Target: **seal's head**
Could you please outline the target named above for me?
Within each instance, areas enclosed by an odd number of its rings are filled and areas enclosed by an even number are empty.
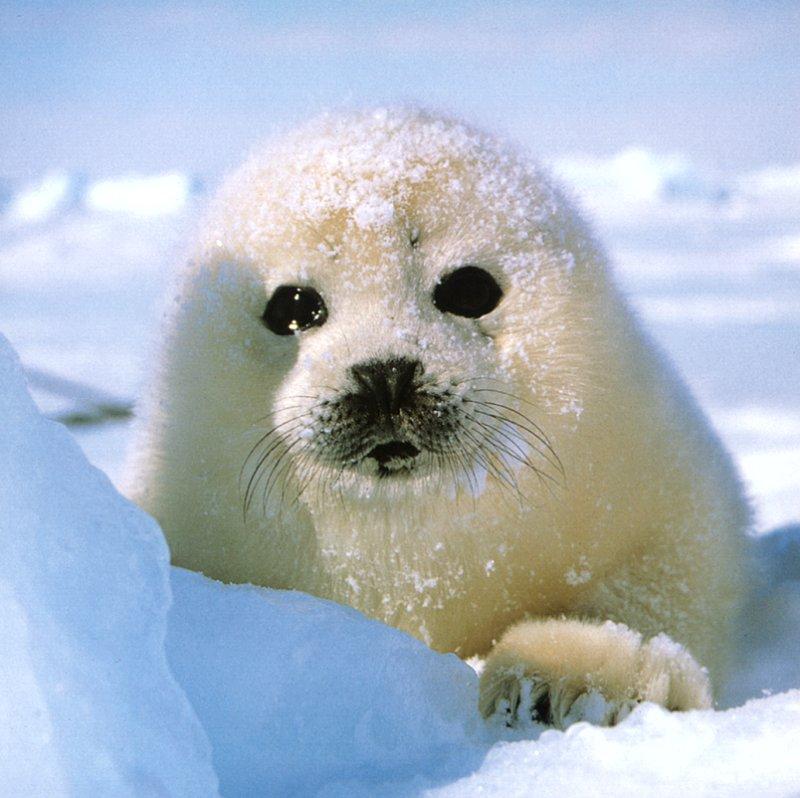
[[[592,340],[596,292],[603,290],[602,260],[577,214],[542,172],[510,147],[461,123],[416,111],[394,110],[322,117],[259,152],[226,182],[210,213],[199,249],[187,269],[168,337],[164,382],[153,410],[158,430],[148,451],[175,473],[153,483],[181,480],[190,490],[182,508],[205,506],[205,518],[235,504],[240,524],[306,507],[313,515],[343,507],[350,513],[382,503],[392,512],[410,511],[464,495],[472,502],[494,502],[500,515],[513,506],[535,506],[564,480],[559,435],[576,424],[584,405],[587,377],[595,368]],[[170,529],[157,500],[143,500]]]
[[[220,199],[201,262],[238,297],[207,305],[214,338],[230,325],[244,335],[222,348],[215,342],[209,366],[229,370],[233,359],[255,387],[244,394],[237,388],[231,401],[246,402],[239,432],[258,436],[243,467],[246,501],[285,501],[306,483],[309,500],[329,488],[353,496],[373,497],[374,492],[441,490],[443,483],[458,483],[475,492],[490,478],[501,489],[518,490],[521,467],[540,481],[557,479],[560,466],[541,416],[579,410],[580,378],[570,355],[571,320],[566,308],[586,256],[587,240],[566,204],[541,174],[513,152],[462,124],[409,112],[377,112],[354,117],[324,117],[260,154],[231,179]]]

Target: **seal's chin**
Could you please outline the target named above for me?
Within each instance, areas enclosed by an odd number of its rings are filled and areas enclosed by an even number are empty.
[[[377,472],[379,476],[386,477],[400,474],[411,471],[415,468],[417,458],[420,453],[420,449],[410,442],[401,440],[392,440],[375,446],[366,455],[364,459],[374,461],[377,465]]]

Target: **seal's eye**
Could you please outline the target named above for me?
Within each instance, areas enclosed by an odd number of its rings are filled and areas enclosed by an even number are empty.
[[[446,275],[436,286],[433,295],[434,304],[440,311],[471,318],[478,318],[492,311],[498,304],[503,294],[497,282],[487,271],[475,266],[466,265]]]
[[[278,335],[291,335],[314,326],[321,326],[327,320],[327,309],[321,295],[314,289],[309,287],[289,286],[280,286],[275,291],[267,303],[262,319],[265,325],[269,330]]]

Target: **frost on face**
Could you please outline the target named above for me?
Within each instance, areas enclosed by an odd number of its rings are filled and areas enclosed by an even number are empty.
[[[358,205],[353,210],[353,219],[356,225],[361,229],[385,226],[391,223],[395,216],[394,206],[391,200],[383,198],[379,196],[368,196]]]
[[[578,565],[571,568],[564,575],[565,582],[572,587],[576,587],[585,584],[590,581],[592,577],[592,573],[589,567],[588,560],[585,555],[581,555],[578,560]]]
[[[281,285],[309,285],[319,292],[328,310],[327,322],[279,342],[264,338],[262,352],[280,351],[288,370],[275,394],[272,422],[279,431],[258,448],[251,462],[264,464],[250,483],[278,495],[292,495],[290,480],[305,484],[304,503],[319,518],[316,485],[321,482],[369,505],[379,497],[442,496],[485,502],[500,489],[519,506],[535,506],[529,495],[559,483],[561,464],[546,435],[548,417],[562,428],[579,421],[582,396],[569,359],[576,348],[561,310],[585,255],[585,230],[562,197],[538,169],[510,147],[464,124],[414,111],[386,110],[372,113],[324,116],[274,143],[244,166],[224,187],[214,210],[210,249],[250,268],[267,298]],[[424,385],[415,387],[418,402],[388,422],[378,413],[349,409],[345,398],[357,395],[353,369],[370,361],[419,361]],[[475,315],[453,313],[435,300],[436,288],[465,266],[487,273],[502,297],[489,311]],[[270,481],[265,474],[282,451],[281,439],[288,451],[279,474]]]
[[[456,224],[466,203],[484,210],[487,234],[501,229],[516,244],[528,240],[532,225],[555,246],[562,236],[561,200],[539,170],[506,145],[457,121],[441,119],[411,110],[385,109],[369,113],[323,116],[269,146],[249,162],[229,182],[216,207],[215,239],[230,249],[256,260],[268,243],[311,229],[320,230],[332,220],[347,235],[382,232],[388,244],[402,227],[413,243],[444,218]],[[414,219],[414,196],[426,195],[436,219]],[[321,234],[324,248],[335,251],[340,242],[330,242]],[[488,234],[481,243],[489,250],[496,242]]]

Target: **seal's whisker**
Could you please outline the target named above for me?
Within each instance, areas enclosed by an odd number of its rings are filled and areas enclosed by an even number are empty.
[[[305,414],[310,414],[330,401],[325,399],[320,400],[318,395],[295,395],[285,398],[287,402],[303,399],[315,399],[319,401],[311,405],[307,405],[303,403],[299,403],[296,405],[284,405],[276,404],[270,413],[255,420],[252,427],[257,427],[263,422],[274,418],[276,413],[294,409],[303,409]]]
[[[240,479],[243,470],[249,460],[255,453],[258,448],[271,436],[288,424],[302,419],[306,414],[302,413],[284,421],[268,429],[257,441],[250,450],[243,463],[242,468],[240,471]]]
[[[280,436],[274,440],[270,442],[265,452],[262,453],[256,465],[251,474],[245,493],[244,511],[246,516],[254,496],[256,487],[265,473],[264,465],[270,456],[281,444],[286,442]],[[288,431],[293,431],[295,428],[303,426],[301,422],[294,427],[290,427]]]
[[[540,429],[540,428],[524,415],[514,409],[498,403],[479,400],[468,400],[464,400],[483,408],[475,410],[483,415],[505,422],[526,432],[542,444],[552,457],[551,463],[565,478],[566,474],[562,463],[549,440]],[[510,418],[503,413],[498,414],[486,409],[487,406],[515,413],[528,423],[524,424],[516,419]],[[536,448],[538,452],[548,459],[543,451]]]
[[[473,422],[489,431],[494,438],[493,443],[507,455],[530,468],[539,475],[547,473],[535,465],[521,449],[519,440],[514,438],[501,428],[495,428],[487,424],[476,417],[472,415]],[[550,465],[557,468],[556,464],[542,451],[529,441],[532,450],[538,454]],[[490,413],[486,413],[476,410],[476,414],[485,416],[513,424],[503,417]],[[557,483],[555,478],[547,476]]]
[[[477,415],[485,415],[476,410],[476,414],[469,417],[472,421],[486,431],[493,437],[498,438],[506,445],[507,449],[513,449],[514,457],[520,461],[529,462],[527,455],[523,449],[519,438],[514,438],[505,430],[503,426],[495,427],[477,417]],[[535,447],[530,447],[535,450]]]
[[[305,475],[300,477],[299,483],[295,492],[295,496],[290,506],[293,507],[299,503],[300,499],[310,484],[312,484],[323,468],[323,464],[311,457],[308,451],[311,447],[307,445],[297,455],[298,460],[297,465],[295,470],[298,475]]]
[[[472,442],[475,447],[473,454],[478,463],[487,471],[487,475],[493,476],[500,484],[504,484],[513,490],[520,492],[514,476],[504,463],[505,473],[496,465],[497,459],[492,451],[485,447],[485,441],[475,437],[473,434],[464,428],[463,433],[466,438]]]
[[[243,478],[244,470],[250,460],[261,446],[267,444],[266,451],[260,454],[258,462],[251,475],[251,481],[255,475],[259,470],[269,455],[276,447],[280,445],[282,438],[278,437],[270,441],[270,437],[286,424],[295,423],[284,430],[285,434],[303,426],[302,415],[295,418],[287,420],[285,423],[273,428],[263,435],[251,450],[244,462],[240,470],[239,479]]]
[[[487,419],[491,419],[514,428],[536,453],[541,457],[550,465],[558,470],[558,465],[554,459],[550,459],[547,449],[540,448],[537,444],[541,444],[540,439],[532,434],[526,429],[513,420],[493,412],[475,408],[474,414],[470,414],[470,418],[476,423],[486,423],[479,420],[478,416]],[[508,443],[513,442],[516,447],[519,447],[519,441],[514,439],[510,434],[501,427],[487,424],[489,428],[496,432],[496,435],[503,438]],[[528,440],[524,435],[531,435],[533,440]]]
[[[516,401],[529,406],[537,410],[541,409],[531,400],[521,396],[508,390],[508,385],[505,381],[495,378],[484,376],[475,376],[462,379],[458,381],[457,385],[472,383],[479,382],[477,383],[495,382],[507,389],[505,390],[490,387],[485,385],[480,385],[476,387],[470,387],[470,391],[475,392],[489,391],[502,394]]]
[[[308,451],[310,447],[310,443],[306,440],[303,445],[296,453],[294,457],[295,463],[294,474],[299,474],[308,457]],[[287,477],[291,470],[291,463],[283,472],[281,477],[283,481],[279,503],[280,512],[282,512],[285,503],[287,484]],[[296,492],[295,497],[289,506],[294,507],[300,495]]]
[[[503,403],[465,397],[465,400],[496,406],[519,416],[536,431],[532,433],[540,436],[543,444],[557,457],[550,440],[545,432],[530,416],[515,408]],[[532,401],[509,391],[484,386],[470,387],[470,392],[474,394],[483,392],[494,393],[510,398],[512,401],[525,404],[534,409],[539,409]],[[475,376],[463,379],[455,384],[460,385],[475,382],[492,381],[507,386],[504,382],[496,378]],[[560,459],[558,468],[561,468]]]
[[[304,442],[302,439],[295,439],[279,454],[269,470],[262,496],[262,508],[265,515],[268,501],[272,491],[280,479],[286,466],[291,464],[291,460],[287,458],[291,451]]]
[[[495,459],[495,451],[493,446],[487,446],[487,443],[493,443],[490,437],[484,434],[481,434],[479,430],[474,434],[465,430],[465,435],[476,447],[476,451],[483,455],[485,461],[491,468],[491,473],[501,479],[508,484],[514,484],[516,481],[513,474],[506,464],[498,460],[498,465],[494,465]]]
[[[514,414],[520,417],[530,427],[529,432],[539,438],[544,445],[551,449],[549,439],[541,428],[531,419],[528,416],[517,409],[502,403],[489,400],[466,400],[481,404],[485,406],[494,407]]]

